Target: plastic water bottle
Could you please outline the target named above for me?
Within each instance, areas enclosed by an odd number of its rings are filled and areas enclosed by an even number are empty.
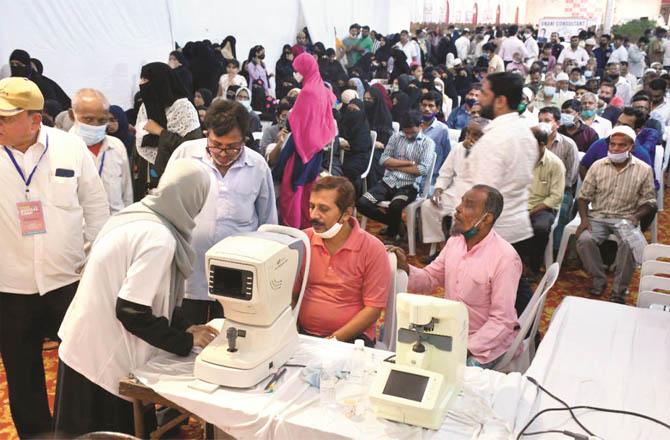
[[[354,384],[362,386],[365,384],[366,357],[364,349],[364,341],[360,339],[357,339],[354,344],[354,351],[350,360],[350,381]]]
[[[646,247],[647,243],[645,238],[639,227],[634,227],[628,220],[624,219],[616,223],[615,227],[617,228],[622,239],[625,240],[631,249],[634,259],[637,264],[641,264],[643,256],[644,248]]]
[[[323,361],[319,378],[320,379],[319,390],[321,404],[325,406],[332,406],[335,402],[335,387],[337,382],[337,378],[335,374],[333,363],[330,361]]]

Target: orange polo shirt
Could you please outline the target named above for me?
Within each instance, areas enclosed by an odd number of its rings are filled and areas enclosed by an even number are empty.
[[[344,245],[333,255],[329,253],[321,238],[316,236],[312,228],[304,230],[311,242],[311,261],[308,281],[301,306],[299,317],[300,326],[308,333],[324,337],[329,336],[348,322],[366,306],[384,309],[391,281],[391,272],[385,248],[381,241],[372,235],[361,229],[356,219],[352,218],[350,222],[352,230]],[[370,340],[375,340],[375,324],[363,332]]]

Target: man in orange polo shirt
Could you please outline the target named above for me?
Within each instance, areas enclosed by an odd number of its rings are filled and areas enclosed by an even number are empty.
[[[384,245],[374,236],[361,229],[356,218],[352,215],[355,201],[355,191],[348,179],[341,177],[326,177],[317,181],[312,188],[309,202],[312,227],[305,231],[311,242],[311,260],[308,280],[299,315],[299,324],[302,332],[311,335],[336,339],[340,341],[352,342],[357,339],[363,339],[367,346],[373,346],[375,341],[375,324],[385,307],[391,279],[390,269]]]

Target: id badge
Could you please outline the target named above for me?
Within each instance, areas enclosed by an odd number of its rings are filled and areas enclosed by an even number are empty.
[[[44,218],[42,205],[40,201],[26,201],[17,203],[17,208],[22,236],[28,236],[46,233],[46,227]]]

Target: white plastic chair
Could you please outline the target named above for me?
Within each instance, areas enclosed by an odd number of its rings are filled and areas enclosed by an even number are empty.
[[[392,126],[394,133],[398,133],[400,129],[400,124],[397,122],[393,121],[392,124]]]
[[[668,306],[670,307],[670,295],[664,293],[648,291],[644,291],[639,293],[636,305],[639,308],[649,308],[653,304],[658,304]]]
[[[548,267],[545,274],[536,289],[529,303],[524,310],[518,320],[520,328],[512,344],[501,359],[494,367],[495,371],[506,372],[517,372],[524,373],[529,366],[535,355],[536,348],[535,343],[535,336],[538,330],[547,294],[556,282],[560,268],[559,263],[554,263]],[[521,346],[521,352],[517,354]]]
[[[654,243],[646,246],[643,253],[643,262],[650,260],[656,260],[660,258],[670,258],[670,245],[667,245]]]
[[[568,223],[565,227],[562,235],[558,253],[557,254],[556,262],[561,265],[566,253],[570,238],[575,234],[578,227],[581,221],[579,214],[573,220]]]
[[[449,139],[451,146],[456,145],[459,141],[460,136],[461,134],[461,130],[455,129],[448,129],[449,133]]]
[[[640,278],[650,275],[670,275],[670,263],[661,261],[653,260],[646,260],[648,261],[643,261],[640,274]]]
[[[545,268],[548,268],[553,262],[553,243],[554,229],[558,226],[559,218],[559,213],[557,212],[553,223],[551,227],[547,244],[545,248],[544,257]]]
[[[387,253],[391,270],[391,283],[388,294],[383,324],[380,333],[380,340],[375,344],[375,348],[395,352],[396,344],[397,323],[395,309],[396,301],[396,297],[399,292],[407,292],[408,276],[405,271],[397,268],[397,258],[394,252]]]
[[[659,290],[670,291],[670,278],[662,277],[654,275],[647,275],[640,278],[639,292],[648,291],[652,291]]]

